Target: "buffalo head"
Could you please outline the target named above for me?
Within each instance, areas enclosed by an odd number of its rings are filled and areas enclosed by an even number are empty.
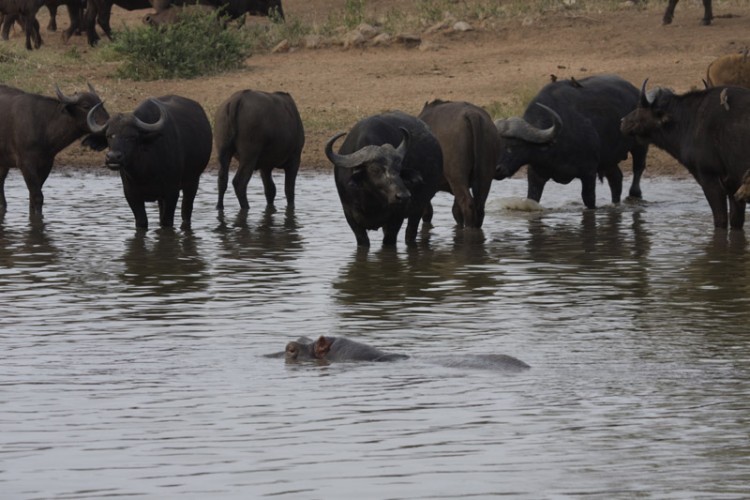
[[[494,178],[500,180],[510,177],[522,167],[530,162],[534,156],[551,145],[562,129],[563,123],[561,118],[557,112],[541,103],[535,104],[546,113],[553,123],[547,128],[539,128],[520,117],[515,117],[494,121],[500,140],[500,154]],[[530,112],[535,113],[534,108],[526,112],[527,117]]]
[[[62,111],[70,115],[80,124],[80,128],[93,132],[88,125],[90,115],[95,123],[108,120],[109,116],[103,105],[101,100],[93,86],[88,82],[88,92],[77,92],[70,96],[63,94],[59,86],[55,85],[55,92]]]
[[[404,204],[409,201],[411,194],[409,188],[422,180],[420,175],[416,171],[401,168],[409,146],[410,134],[406,129],[401,128],[404,138],[396,149],[390,144],[384,144],[380,146],[368,145],[350,154],[338,154],[333,152],[333,145],[336,140],[346,134],[342,133],[335,136],[328,141],[325,148],[326,155],[336,168],[350,170],[348,185],[350,189],[365,191],[389,205],[398,204]]]
[[[88,115],[88,125],[93,134],[105,134],[109,149],[105,158],[105,163],[108,168],[115,170],[129,166],[131,155],[142,147],[142,143],[158,135],[163,129],[167,122],[167,115],[163,105],[157,100],[151,99],[148,101],[155,105],[159,113],[157,120],[152,123],[147,123],[138,118],[134,113],[119,113],[111,117],[102,125],[97,124],[93,116],[97,109],[98,105],[91,109]]]
[[[647,140],[672,120],[668,111],[668,106],[673,93],[669,90],[661,88],[646,92],[646,87],[648,80],[647,78],[643,83],[640,94],[638,107],[621,120],[621,132],[626,135],[635,136],[642,139]]]

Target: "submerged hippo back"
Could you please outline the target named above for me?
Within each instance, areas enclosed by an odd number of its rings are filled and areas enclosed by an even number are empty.
[[[325,337],[321,336],[315,343],[314,351],[319,359],[325,359],[332,362],[351,361],[393,361],[403,359],[408,359],[407,355],[383,352],[371,346],[341,337]]]

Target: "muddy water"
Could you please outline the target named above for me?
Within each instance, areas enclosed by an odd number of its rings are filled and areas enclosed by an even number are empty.
[[[483,232],[455,231],[447,194],[438,195],[434,228],[417,249],[382,250],[375,235],[370,253],[357,252],[329,176],[308,174],[299,179],[297,211],[287,213],[282,195],[276,212],[263,212],[258,179],[252,179],[251,212],[243,218],[233,196],[223,218],[217,218],[215,177],[206,174],[197,201],[192,234],[154,229],[138,235],[117,178],[103,173],[54,173],[47,183],[44,221],[29,221],[25,185],[15,170],[6,183],[10,207],[0,223],[0,485],[3,498],[261,498],[450,498],[504,494],[517,498],[745,498],[750,492],[750,265],[745,234],[713,231],[708,206],[695,182],[647,178],[643,187],[648,203],[606,206],[607,188],[599,187],[599,210],[583,211],[576,185],[548,185],[541,214],[506,210],[508,198],[525,195],[524,179],[495,183]],[[290,365],[263,357],[299,335],[346,335],[413,358],[393,364]],[[533,369],[517,375],[494,370],[447,368],[436,361],[442,355],[460,356],[478,353],[504,353],[525,360]],[[150,223],[157,221],[155,206],[149,207]]]

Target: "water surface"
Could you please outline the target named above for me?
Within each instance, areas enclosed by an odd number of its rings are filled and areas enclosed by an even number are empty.
[[[215,211],[216,177],[205,174],[195,207],[192,233],[157,229],[156,205],[149,205],[150,231],[137,233],[118,178],[102,172],[54,172],[45,186],[44,220],[29,220],[27,190],[17,170],[6,181],[9,208],[0,221],[0,489],[3,498],[320,498],[428,499],[506,495],[516,498],[746,498],[750,493],[750,310],[748,246],[744,232],[713,231],[709,207],[693,180],[647,179],[642,183],[647,202],[607,206],[607,186],[598,186],[598,210],[583,210],[577,185],[548,185],[539,213],[504,210],[508,198],[525,195],[525,179],[494,183],[483,231],[458,231],[453,225],[448,194],[437,195],[434,228],[421,234],[417,248],[406,248],[402,232],[396,250],[380,248],[381,233],[371,233],[371,251],[357,251],[329,175],[308,173],[297,180],[297,210],[289,211],[282,195],[274,212],[264,210],[259,178],[251,181],[250,212],[242,215],[233,194],[222,217]],[[289,365],[264,357],[297,336],[340,335],[413,356],[409,361],[386,364]],[[520,374],[441,366],[439,356],[504,353],[525,360],[533,369]]]

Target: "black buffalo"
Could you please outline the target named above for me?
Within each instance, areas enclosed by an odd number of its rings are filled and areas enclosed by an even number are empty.
[[[285,172],[285,193],[288,206],[294,206],[295,183],[305,139],[302,121],[293,98],[286,92],[271,93],[249,90],[245,90],[234,93],[218,107],[215,116],[215,140],[219,163],[217,209],[223,209],[223,199],[227,188],[229,167],[232,159],[237,158],[239,166],[232,183],[241,208],[248,210],[247,187],[254,171],[260,170],[267,204],[273,205],[276,189],[272,176],[272,168],[282,168]]]
[[[443,178],[439,189],[454,194],[453,214],[455,221],[460,225],[478,228],[482,226],[485,213],[485,205],[494,175],[499,151],[498,135],[490,115],[482,109],[470,103],[435,100],[425,105],[419,116],[429,127],[440,143],[443,155]]]
[[[194,201],[199,185],[199,179],[208,162],[212,147],[212,136],[210,124],[204,110],[197,102],[180,96],[169,95],[163,97],[147,99],[131,113],[114,115],[103,125],[97,126],[90,115],[90,127],[98,133],[105,133],[109,149],[106,155],[106,165],[113,170],[119,170],[126,198],[135,217],[136,227],[146,229],[148,224],[145,208],[145,201],[158,201],[161,227],[172,227],[177,203],[181,190],[183,195],[181,211],[183,229],[189,229]]]
[[[728,222],[731,227],[738,229],[743,227],[745,215],[745,202],[732,197],[742,184],[743,175],[748,168],[747,160],[750,156],[750,145],[747,140],[750,135],[750,90],[738,87],[715,87],[679,95],[660,87],[646,95],[644,82],[638,108],[622,119],[622,132],[653,144],[667,152],[685,166],[701,186],[711,208],[715,227],[726,228]],[[727,215],[727,203],[729,203],[729,219]]]
[[[49,9],[49,20],[47,30],[53,32],[57,30],[56,16],[58,7],[62,5],[66,5],[68,12],[70,23],[69,27],[64,32],[63,37],[66,40],[75,33],[80,31],[83,10],[86,4],[80,0],[45,0],[44,5]],[[19,22],[23,28],[24,22],[19,14],[9,15],[4,15],[0,8],[0,21],[2,21],[2,26],[1,35],[3,40],[8,40],[11,27],[15,22]],[[41,38],[39,33],[32,33],[32,38],[39,36],[39,42],[41,45]]]
[[[638,106],[638,88],[617,76],[605,75],[576,80],[558,80],[545,86],[528,106],[523,117],[497,120],[496,124],[501,140],[501,152],[495,179],[503,179],[512,175],[524,165],[528,165],[528,198],[539,201],[546,183],[549,179],[566,184],[577,178],[582,182],[582,198],[586,207],[595,208],[596,177],[609,181],[612,203],[618,203],[621,198],[623,175],[618,165],[631,152],[633,160],[633,179],[629,193],[634,198],[641,198],[640,179],[644,170],[648,146],[620,133],[620,119]]]
[[[112,6],[116,5],[126,10],[136,10],[154,8],[158,13],[174,5],[180,6],[198,3],[221,9],[224,14],[231,19],[236,19],[246,14],[262,16],[276,16],[284,20],[284,15],[281,0],[135,0],[87,0],[84,24],[87,34],[89,44],[93,46],[97,44],[100,38],[96,32],[95,25],[99,25],[110,40],[112,36],[110,21]]]
[[[663,24],[666,25],[671,24],[673,19],[676,5],[678,2],[678,0],[669,0],[668,5],[663,17]],[[704,16],[701,22],[705,25],[710,25],[713,18],[712,9],[712,0],[703,0],[704,10]]]
[[[0,13],[4,14],[1,36],[4,40],[8,40],[10,28],[15,20],[21,21],[25,34],[25,43],[26,49],[31,50],[33,40],[33,48],[39,48],[42,44],[42,39],[40,33],[39,24],[36,15],[38,11],[44,4],[46,0],[0,0]]]
[[[0,210],[6,210],[7,204],[4,193],[4,183],[10,168],[20,168],[29,191],[30,213],[41,215],[44,200],[42,187],[50,172],[57,154],[77,139],[92,132],[87,123],[87,116],[97,104],[100,111],[94,115],[94,120],[104,120],[108,117],[95,90],[89,84],[89,91],[66,96],[56,87],[56,98],[33,94],[8,86],[0,85],[0,158]]]
[[[366,230],[384,229],[383,245],[395,245],[398,233],[405,217],[408,221],[405,238],[408,245],[415,242],[420,218],[430,222],[432,214],[431,200],[437,191],[442,175],[442,153],[440,145],[425,123],[415,117],[399,112],[388,112],[363,119],[351,129],[337,154],[333,152],[333,144],[340,137],[347,134],[338,134],[329,140],[325,148],[326,155],[333,164],[335,181],[346,219],[354,233],[359,246],[368,247],[370,243]]]

